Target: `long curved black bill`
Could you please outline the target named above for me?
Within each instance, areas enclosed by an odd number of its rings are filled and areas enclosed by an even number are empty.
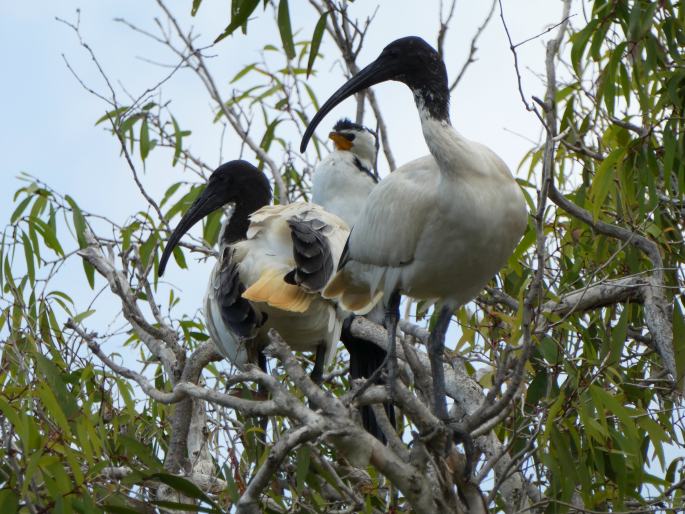
[[[335,92],[330,97],[319,110],[315,115],[309,124],[303,136],[300,147],[301,152],[305,151],[309,141],[318,125],[331,110],[345,99],[365,89],[381,82],[393,79],[397,71],[397,67],[382,55],[363,69]]]
[[[168,261],[175,247],[185,233],[203,218],[215,210],[219,208],[225,203],[210,182],[188,210],[179,223],[171,235],[166,245],[161,258],[158,271],[158,276],[162,277]]]

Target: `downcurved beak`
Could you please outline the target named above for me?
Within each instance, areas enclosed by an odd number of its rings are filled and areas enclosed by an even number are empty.
[[[168,240],[159,263],[158,276],[162,277],[168,261],[174,249],[184,234],[198,222],[206,216],[226,203],[218,193],[217,189],[209,183],[188,210],[175,229]]]
[[[399,70],[397,65],[382,55],[363,69],[335,92],[330,97],[319,110],[315,115],[309,124],[304,134],[300,147],[300,151],[304,152],[310,139],[318,125],[331,110],[345,99],[365,89],[374,85],[394,78]]]

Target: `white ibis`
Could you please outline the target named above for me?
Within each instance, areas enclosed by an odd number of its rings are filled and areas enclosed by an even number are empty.
[[[232,215],[222,228],[219,259],[211,274],[204,307],[208,330],[220,353],[240,369],[246,363],[261,360],[260,365],[265,367],[260,351],[268,342],[268,329],[275,328],[294,351],[317,351],[312,379],[320,382],[324,368],[334,356],[341,328],[334,303],[322,298],[319,293],[334,271],[349,231],[347,222],[324,209],[327,198],[322,199],[323,206],[305,202],[270,206],[271,196],[269,181],[263,173],[246,161],[232,161],[219,167],[211,176],[206,187],[181,220],[169,239],[160,260],[159,275],[163,273],[173,249],[185,232],[209,213],[229,203],[235,204]],[[373,147],[373,134],[362,127],[348,123],[345,129],[332,131],[331,138],[339,145],[343,140],[349,143],[360,132],[357,144],[347,148],[349,165],[329,166],[321,171],[324,176],[338,171],[335,180],[343,192],[334,200],[361,205],[375,184],[356,163],[368,163],[367,141]],[[359,146],[364,149],[357,156],[354,149]]]
[[[318,164],[312,178],[312,201],[322,206],[329,212],[341,217],[351,227],[355,224],[370,192],[379,180],[375,167],[376,149],[376,134],[365,127],[346,119],[342,119],[337,122],[329,136],[336,148]]]
[[[334,142],[336,150],[323,159],[316,168],[312,181],[312,200],[325,207],[327,211],[340,216],[352,227],[360,214],[371,190],[378,182],[379,178],[374,166],[377,152],[377,136],[367,128],[343,118],[337,122],[329,136]],[[371,378],[384,363],[387,353],[377,346],[352,334],[349,328],[354,317],[348,317],[343,324],[341,339],[349,354],[350,379]],[[386,439],[370,406],[363,406],[360,410],[363,427],[384,443]],[[388,402],[384,408],[391,424],[395,424],[394,406]],[[382,312],[378,317],[382,318]]]
[[[370,195],[349,237],[336,274],[324,290],[324,296],[338,300],[344,308],[357,312],[367,311],[382,295],[385,304],[389,343],[388,371],[391,393],[396,375],[395,336],[399,315],[400,294],[405,294],[416,299],[437,300],[441,309],[428,346],[433,378],[434,411],[442,420],[447,418],[442,361],[445,333],[454,310],[474,298],[511,255],[526,226],[527,214],[523,196],[507,165],[489,148],[465,138],[451,126],[449,114],[449,91],[445,65],[435,49],[419,37],[405,37],[388,44],[376,60],[362,70],[334,93],[313,118],[303,137],[301,151],[305,148],[317,125],[332,108],[350,96],[378,83],[393,80],[406,84],[412,91],[427,145],[431,155],[409,162],[380,182]]]

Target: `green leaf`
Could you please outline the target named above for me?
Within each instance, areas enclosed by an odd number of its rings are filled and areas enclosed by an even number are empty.
[[[592,203],[592,213],[595,220],[597,219],[614,179],[614,169],[617,162],[625,155],[626,148],[617,148],[610,153],[600,164],[596,172],[592,183],[591,190],[593,200]]]
[[[289,61],[296,57],[289,11],[288,0],[280,0],[278,8],[277,21],[283,46]]]
[[[110,119],[115,126],[117,122],[122,115],[127,112],[131,108],[128,106],[124,106],[119,108],[118,108],[108,112],[96,121],[95,124],[96,126],[103,122]]]
[[[21,216],[23,212],[31,200],[33,196],[27,196],[17,207],[13,213],[10,219],[10,224],[15,224]]]
[[[123,506],[110,504],[106,504],[104,507],[105,512],[115,514],[140,514],[140,511]]]
[[[35,270],[33,252],[31,244],[28,237],[25,232],[22,231],[22,244],[23,246],[29,279],[32,285],[35,283]]]
[[[589,39],[593,33],[600,20],[593,19],[580,31],[575,34],[571,38],[573,42],[571,50],[571,62],[575,72],[579,75],[581,74],[580,64]]]
[[[679,301],[675,301],[673,308],[673,340],[677,374],[679,378],[678,382],[680,387],[682,388],[683,381],[685,380],[685,317]]]
[[[150,236],[147,241],[140,245],[140,252],[141,262],[144,267],[148,267],[152,256],[154,252],[153,251],[156,247],[158,239],[158,233],[154,231]]]
[[[75,229],[80,248],[85,248],[87,245],[86,240],[84,235],[85,231],[86,225],[85,219],[80,209],[74,200],[68,195],[66,195],[65,198],[67,202],[70,206],[72,210],[74,229]]]
[[[73,317],[73,321],[76,325],[82,321],[91,315],[96,311],[92,309],[91,309],[78,314]]]
[[[296,459],[297,466],[296,471],[296,489],[299,493],[304,490],[305,480],[309,471],[310,461],[310,448],[305,445],[298,447]]]
[[[246,24],[249,17],[259,4],[259,0],[242,0],[233,14],[231,21],[222,34],[215,39],[214,43],[218,42],[230,35],[238,28]]]
[[[85,274],[89,285],[91,289],[94,289],[94,283],[95,277],[94,273],[95,271],[93,267],[90,263],[85,260],[82,260],[84,271]]]
[[[232,84],[239,80],[246,75],[246,74],[255,69],[258,63],[251,63],[242,69],[231,79],[230,84]]]
[[[272,142],[274,138],[274,134],[277,126],[283,121],[279,119],[275,119],[275,120],[268,124],[267,128],[262,139],[260,143],[260,147],[264,149],[267,153],[269,150]]]
[[[162,468],[162,464],[154,454],[150,447],[144,444],[137,439],[126,434],[119,434],[117,442],[121,447],[117,451],[122,455],[130,459],[134,459],[141,462],[151,470],[155,471]],[[125,387],[121,387],[121,381],[119,390],[126,404],[126,408],[130,414],[136,414],[135,405],[129,395],[130,391]]]
[[[193,0],[191,12],[191,16],[195,16],[198,11],[199,8],[202,1],[203,0]]]
[[[226,491],[231,502],[236,503],[240,499],[240,495],[232,470],[225,463],[223,467],[224,474],[224,478],[226,482],[227,486]]]
[[[172,115],[172,121],[174,128],[175,138],[174,155],[172,161],[172,166],[175,166],[181,154],[182,150],[182,143],[183,135],[175,118]]]
[[[215,507],[216,505],[206,494],[193,483],[182,477],[165,473],[153,473],[146,478],[149,480],[157,480],[171,487],[175,490],[182,493],[187,497],[202,500]]]
[[[324,12],[320,17],[315,27],[312,37],[310,47],[310,52],[307,67],[307,78],[311,74],[315,60],[318,54],[322,39],[325,29],[328,12]]]
[[[149,132],[147,118],[146,118],[141,122],[140,135],[140,154],[143,161],[147,158],[151,147],[150,145]]]
[[[54,394],[59,404],[64,411],[68,418],[73,419],[80,411],[74,397],[69,391],[63,379],[63,372],[56,364],[40,353],[35,353],[34,357],[37,365],[46,381],[49,388]]]
[[[621,356],[624,344],[627,338],[628,318],[629,308],[624,308],[617,323],[613,328],[611,335],[611,349],[610,347],[611,355],[609,361],[608,360],[609,365],[617,365]]]
[[[19,511],[19,498],[13,490],[9,489],[2,489],[0,492],[0,512],[9,514],[14,513]]]
[[[38,388],[38,396],[40,399],[43,406],[60,428],[63,435],[71,437],[71,430],[66,416],[61,406],[50,387],[42,386]]]

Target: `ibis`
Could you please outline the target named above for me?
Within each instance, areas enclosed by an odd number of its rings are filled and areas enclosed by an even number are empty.
[[[319,164],[313,177],[318,185],[313,199],[321,204],[302,202],[271,206],[271,186],[265,174],[246,161],[238,160],[223,164],[212,173],[205,188],[188,210],[171,235],[160,259],[159,276],[163,274],[173,250],[185,233],[202,218],[227,204],[233,204],[233,212],[221,229],[219,257],[211,273],[204,303],[204,312],[209,332],[220,353],[239,369],[249,362],[258,362],[264,368],[265,362],[260,350],[268,344],[268,330],[274,327],[294,351],[314,351],[316,355],[312,378],[320,383],[324,367],[332,360],[340,334],[342,321],[336,313],[336,304],[321,297],[319,293],[333,273],[350,229],[343,216],[359,213],[345,208],[347,204],[361,206],[375,185],[374,177],[369,168],[375,155],[374,134],[358,125],[342,120],[330,135],[338,148]],[[326,189],[335,185],[338,195],[326,195]],[[332,213],[326,210],[326,203],[332,203]]]
[[[433,384],[433,410],[442,420],[447,418],[444,385],[443,357],[445,334],[454,311],[475,297],[506,262],[522,235],[527,222],[527,211],[523,195],[506,164],[490,149],[461,135],[451,124],[449,113],[449,92],[446,68],[436,50],[419,37],[406,37],[394,41],[384,48],[379,57],[335,91],[315,115],[304,134],[300,148],[303,152],[316,127],[329,111],[348,97],[378,83],[393,80],[406,84],[413,94],[423,133],[430,155],[412,161],[400,167],[380,182],[370,194],[349,236],[335,275],[323,291],[324,296],[339,301],[343,308],[355,312],[366,312],[382,298],[384,307],[389,347],[387,366],[391,395],[396,374],[395,338],[401,294],[417,299],[436,301],[439,314],[428,344]]]

